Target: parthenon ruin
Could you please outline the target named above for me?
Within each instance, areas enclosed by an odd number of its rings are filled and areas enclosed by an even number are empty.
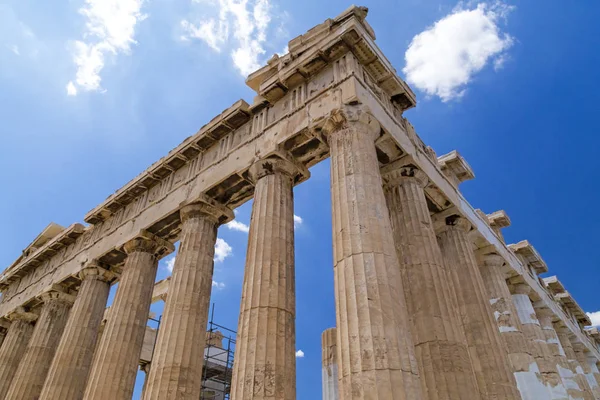
[[[512,222],[503,210],[487,214],[470,206],[458,186],[475,175],[463,157],[456,151],[438,157],[420,138],[402,112],[415,106],[417,98],[376,45],[374,32],[366,20],[367,8],[353,6],[289,42],[289,53],[273,57],[245,81],[257,93],[251,105],[241,99],[85,215],[85,224],[49,225],[0,276],[0,399],[131,400],[138,366],[147,371],[143,399],[201,399],[206,342],[221,340],[206,333],[212,282],[214,249],[218,227],[234,219],[233,209],[253,198],[253,202],[232,378],[226,399],[292,400],[296,399],[294,227],[294,186],[310,178],[309,168],[330,157],[336,326],[323,332],[323,399],[416,400],[600,399],[600,335],[557,277],[540,278],[549,268],[528,240],[506,245],[501,230]],[[155,284],[158,261],[173,251],[176,240],[181,244],[170,280]],[[147,320],[152,300],[165,300],[161,326],[148,337]],[[105,312],[110,286],[120,283],[110,310]]]

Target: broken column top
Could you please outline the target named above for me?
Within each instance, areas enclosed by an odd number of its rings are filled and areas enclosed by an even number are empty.
[[[531,266],[538,275],[547,272],[548,268],[546,264],[537,251],[526,239],[515,244],[508,245],[508,248],[525,262]]]
[[[441,169],[444,174],[457,189],[458,185],[464,181],[474,179],[475,176],[473,170],[463,157],[455,150],[454,150],[449,153],[438,157],[438,163]]]

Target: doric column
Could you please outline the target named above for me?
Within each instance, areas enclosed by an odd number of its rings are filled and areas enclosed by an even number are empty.
[[[462,322],[471,361],[480,391],[483,399],[504,399],[516,400],[520,398],[512,372],[506,348],[500,337],[493,315],[472,246],[467,236],[467,232],[471,229],[471,224],[465,219],[457,215],[446,217],[445,222],[438,234],[439,242],[451,281],[456,291],[459,317]]]
[[[348,107],[341,111],[333,114],[323,129],[328,136],[331,158],[331,179],[334,275],[336,303],[337,358],[340,383],[339,394],[341,399],[371,399],[375,400],[422,399],[422,394],[400,272],[398,257],[395,250],[389,214],[386,205],[374,140],[379,137],[380,126],[372,116],[359,107]]]
[[[546,343],[551,355],[555,361],[557,370],[571,399],[577,399],[594,400],[594,398],[584,376],[577,374],[576,369],[572,369],[557,333],[553,325],[553,321],[554,315],[553,311],[546,307],[540,302],[535,302],[534,308],[544,336]]]
[[[557,399],[564,400],[568,399],[568,395],[556,366],[549,348],[546,343],[545,337],[537,317],[529,296],[531,289],[528,285],[522,283],[518,283],[511,286],[513,295],[512,296],[523,331],[530,345],[535,359],[540,369],[544,383],[549,392],[548,399]]]
[[[583,370],[579,364],[570,338],[572,334],[568,328],[557,323],[553,324],[566,359],[568,366],[568,370],[573,376],[573,380],[577,381],[578,388],[583,391],[586,399],[591,397],[593,400],[593,392]]]
[[[103,317],[110,288],[110,282],[115,278],[114,274],[103,268],[95,260],[86,265],[79,275],[82,281],[79,290],[52,363],[43,389],[40,398],[50,400],[56,399],[67,400],[77,400],[83,397],[86,382],[93,358],[99,327]]]
[[[73,304],[74,297],[61,291],[51,290],[38,297],[43,303],[40,315],[37,321],[26,351],[20,363],[12,383],[5,399],[37,399],[41,392],[50,367],[67,321],[70,309]]]
[[[598,359],[591,353],[587,353],[587,365],[590,371],[591,375],[589,379],[594,378],[594,380],[590,382],[590,386],[595,384],[593,390],[596,395],[596,398],[600,398],[600,396],[598,396],[598,392],[600,388],[600,371],[598,367]]]
[[[588,357],[587,355],[588,351],[585,345],[578,341],[573,335],[572,340],[573,350],[574,350],[577,361],[582,369],[585,376],[595,398],[596,399],[600,399],[600,382],[597,381],[592,369],[591,370],[590,365],[588,362]]]
[[[214,248],[216,242],[218,225],[233,219],[233,212],[228,208],[215,204],[207,199],[183,207],[180,212],[182,224],[180,244],[169,286],[169,294],[165,306],[152,359],[152,367],[147,375],[144,400],[159,399],[199,399],[201,394],[202,376],[206,331],[212,284]]]
[[[124,250],[127,256],[114,301],[110,309],[110,313],[95,355],[84,396],[85,400],[128,400],[132,397],[139,359],[144,337],[158,263],[158,259],[174,250],[174,245],[148,232],[142,231],[139,236],[124,244]]]
[[[425,197],[424,189],[427,184],[427,176],[421,171],[412,167],[395,168],[391,166],[385,169],[383,175],[386,182],[386,194],[404,289],[415,349],[424,397],[430,399],[465,399],[479,398],[478,391],[466,344],[466,340],[456,309],[456,299],[454,294],[453,281],[443,262]]]
[[[484,284],[489,297],[489,303],[494,314],[499,332],[506,345],[517,385],[523,400],[536,400],[548,396],[548,391],[532,352],[531,344],[524,336],[514,303],[502,269],[505,260],[497,254],[488,254],[481,257],[480,269]]]
[[[293,199],[293,184],[303,173],[308,175],[308,171],[284,159],[268,158],[255,163],[250,170],[250,177],[255,183],[254,200],[252,210],[236,344],[231,394],[233,400],[259,399],[292,400],[296,397],[295,330],[295,289]]]
[[[12,321],[3,344],[0,350],[0,399],[4,399],[12,382],[20,362],[25,354],[26,350],[34,329],[33,323],[39,316],[21,309],[10,314],[9,319]]]
[[[323,400],[339,400],[338,387],[338,376],[336,336],[336,328],[329,328],[322,333],[322,396]]]

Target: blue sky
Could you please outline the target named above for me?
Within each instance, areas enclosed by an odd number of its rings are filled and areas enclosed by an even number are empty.
[[[83,220],[83,215],[240,97],[251,103],[253,92],[244,85],[244,75],[276,53],[284,51],[287,41],[349,6],[343,1],[203,0],[136,0],[45,2],[0,0],[0,168],[3,185],[0,207],[1,266],[8,266],[51,220],[65,226]],[[600,146],[595,109],[600,102],[600,26],[597,22],[600,4],[592,1],[558,2],[465,3],[409,0],[405,1],[364,1],[370,9],[368,20],[377,33],[377,43],[418,95],[419,105],[406,113],[424,141],[440,155],[457,148],[474,169],[477,178],[460,186],[470,203],[488,213],[504,208],[514,224],[504,231],[508,244],[527,238],[537,249],[586,312],[600,311],[597,288],[600,281],[600,270],[596,254],[598,218],[594,208],[600,193],[600,175],[596,159]],[[312,178],[295,189],[295,212],[302,220],[296,228],[297,346],[305,355],[297,360],[298,400],[320,398],[320,332],[335,324],[333,290],[329,180],[329,165],[326,161],[312,168]],[[231,250],[216,266],[213,295],[219,323],[236,329],[247,233],[223,226],[218,234]],[[250,215],[250,203],[239,208],[236,219],[247,225]],[[168,276],[167,259],[161,262],[158,279]],[[160,314],[160,303],[152,308]]]

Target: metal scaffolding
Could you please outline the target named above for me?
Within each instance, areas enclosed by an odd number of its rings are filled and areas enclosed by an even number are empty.
[[[234,356],[236,332],[230,329],[215,323],[214,318],[215,308],[213,303],[212,307],[210,320],[208,325],[206,346],[205,346],[203,375],[202,384],[201,400],[229,400]]]

